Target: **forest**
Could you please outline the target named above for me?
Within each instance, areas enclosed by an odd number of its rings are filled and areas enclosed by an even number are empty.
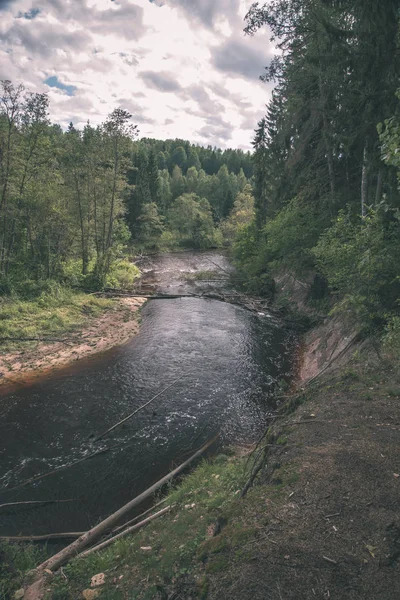
[[[40,289],[43,282],[54,281],[87,289],[101,289],[104,285],[129,283],[137,274],[137,268],[125,258],[142,249],[152,250],[180,247],[204,248],[223,244],[219,225],[232,210],[236,199],[248,187],[253,167],[250,152],[200,147],[183,140],[160,141],[146,138],[138,140],[138,129],[132,122],[132,115],[119,108],[115,109],[104,123],[96,127],[88,123],[81,131],[71,124],[65,132],[48,118],[49,102],[46,94],[34,94],[9,81],[2,81],[0,124],[1,190],[0,217],[0,285],[3,293]]]
[[[255,35],[260,29],[268,27],[278,52],[261,78],[276,84],[264,118],[258,123],[253,141],[254,155],[253,193],[255,198],[256,219],[242,230],[235,241],[235,252],[244,272],[251,274],[256,282],[262,274],[288,271],[300,278],[307,273],[315,273],[312,295],[315,302],[326,303],[371,334],[386,328],[389,339],[399,334],[400,262],[400,174],[399,3],[393,0],[377,3],[372,0],[288,0],[274,0],[262,5],[255,3],[246,16],[246,34]]]
[[[139,9],[149,16],[176,10],[199,49],[210,56],[207,70],[195,55],[196,90],[206,91],[215,76],[253,85],[261,44],[247,51],[242,41],[270,37],[263,80],[266,102],[255,119],[251,151],[200,145],[188,140],[142,138],[134,115],[117,105],[101,124],[61,126],[50,119],[52,93],[33,93],[19,81],[0,81],[0,378],[3,393],[0,426],[4,464],[1,478],[0,600],[100,598],[154,600],[174,599],[307,600],[311,598],[391,599],[400,596],[400,523],[398,519],[400,354],[400,0],[270,0],[255,2],[188,2],[143,2]],[[172,72],[142,71],[148,46],[134,46],[141,61],[117,53],[137,77],[151,82],[149,95],[132,90],[132,97],[173,93],[182,101],[187,67],[186,42],[176,30],[177,54],[162,57]],[[82,8],[95,33],[106,37],[105,19],[140,14],[133,2],[115,3],[113,11]],[[176,483],[173,478],[202,456],[201,463]],[[231,92],[237,114],[248,104]],[[230,124],[226,123],[217,136],[229,140]],[[37,15],[31,11],[14,16],[32,22]],[[47,541],[67,540],[62,550]],[[220,108],[210,97],[206,112]],[[95,63],[91,41],[86,57]],[[106,81],[113,88],[116,69]],[[236,133],[247,132],[247,118]],[[46,23],[44,10],[37,23]]]
[[[52,280],[90,290],[131,281],[137,271],[126,257],[140,251],[230,246],[250,292],[263,293],[277,273],[290,272],[297,276],[313,273],[312,300],[335,305],[334,310],[357,320],[368,332],[399,330],[400,254],[400,211],[399,25],[398,3],[394,0],[381,2],[354,0],[274,0],[263,5],[255,3],[247,13],[245,33],[251,36],[267,26],[277,51],[261,79],[275,84],[265,115],[256,126],[252,152],[199,146],[184,140],[138,139],[139,132],[129,113],[117,107],[101,125],[86,124],[82,131],[71,124],[66,132],[48,119],[49,100],[45,94],[33,94],[11,81],[2,81],[0,124],[0,283],[3,294]]]

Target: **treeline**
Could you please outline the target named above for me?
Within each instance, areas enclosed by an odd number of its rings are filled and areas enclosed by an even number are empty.
[[[71,124],[66,132],[48,119],[48,97],[44,94],[31,94],[22,87],[3,80],[0,93],[0,283],[3,293],[25,282],[53,279],[97,289],[115,276],[127,280],[137,272],[124,258],[127,245],[159,247],[160,241],[166,246],[183,245],[205,247],[220,243],[216,226],[232,209],[236,196],[246,188],[247,180],[244,170],[251,172],[249,154],[237,151],[198,147],[181,140],[137,140],[138,130],[131,122],[131,114],[121,109],[115,109],[103,123],[95,127],[89,123],[80,131]]]
[[[142,138],[139,143],[149,151],[153,150],[156,155],[159,170],[167,169],[171,175],[175,166],[179,166],[184,175],[190,167],[195,167],[198,171],[202,170],[208,175],[213,175],[217,174],[220,168],[225,165],[229,171],[238,175],[242,168],[246,178],[251,178],[253,171],[252,155],[249,151],[245,152],[241,150],[231,149],[223,150],[219,148],[210,146],[205,147],[194,144],[182,139],[168,140],[163,141],[150,138]]]
[[[209,157],[213,160],[214,155],[220,156],[224,154],[213,149],[200,149],[189,145],[187,153],[182,145],[176,146],[168,160],[169,168],[160,169],[165,157],[165,150],[157,150],[157,146],[174,148],[174,143],[151,143],[142,140],[135,144],[132,156],[132,168],[128,173],[131,190],[127,198],[128,220],[134,241],[150,243],[152,239],[156,242],[157,238],[165,231],[176,237],[177,233],[180,242],[197,247],[211,245],[208,225],[201,243],[198,234],[192,235],[192,227],[186,228],[186,233],[183,233],[184,226],[178,225],[178,214],[185,220],[193,211],[190,207],[191,202],[197,202],[197,231],[201,225],[200,220],[216,225],[231,212],[237,194],[243,191],[248,181],[241,166],[238,173],[230,172],[226,164],[221,165],[215,174],[208,174],[201,166],[198,154],[202,155],[204,161]],[[244,153],[237,150],[239,158],[238,165]],[[235,155],[235,151],[227,151],[229,156]]]
[[[387,0],[378,3],[373,0],[275,0],[262,5],[254,3],[246,17],[246,32],[253,35],[261,28],[268,27],[279,51],[262,78],[276,83],[265,117],[258,123],[254,140],[254,192],[256,207],[256,222],[243,232],[237,241],[237,252],[245,271],[251,271],[254,277],[270,271],[289,270],[297,274],[313,271],[318,275],[315,296],[323,297],[327,287],[336,299],[336,308],[371,329],[398,321],[400,286],[399,157],[399,104],[396,92],[399,82],[399,4],[397,0]]]

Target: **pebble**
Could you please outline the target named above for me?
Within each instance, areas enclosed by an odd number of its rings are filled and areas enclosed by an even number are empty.
[[[103,573],[98,573],[91,578],[91,587],[97,587],[103,585],[105,582],[105,574]]]

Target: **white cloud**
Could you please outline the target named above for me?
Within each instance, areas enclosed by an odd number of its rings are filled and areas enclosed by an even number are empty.
[[[71,120],[80,127],[88,120],[99,124],[118,103],[132,112],[143,136],[160,138],[181,137],[202,144],[249,148],[256,122],[263,116],[271,88],[260,82],[258,76],[271,58],[272,50],[265,33],[252,39],[243,35],[244,16],[251,4],[250,0],[145,0],[35,0],[0,0],[0,77],[22,82],[33,91],[49,91],[52,119],[65,127]],[[44,84],[45,79],[55,76],[64,85],[73,86],[77,89],[72,96]]]

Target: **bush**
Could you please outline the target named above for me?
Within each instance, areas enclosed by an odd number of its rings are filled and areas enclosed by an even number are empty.
[[[385,325],[388,315],[396,314],[399,308],[398,301],[400,290],[400,263],[393,258],[400,255],[400,222],[396,212],[382,205],[378,210],[372,211],[363,219],[354,220],[342,210],[334,225],[323,234],[313,251],[320,272],[326,277],[331,291],[338,296],[338,303],[335,309],[368,328]]]
[[[264,226],[264,232],[266,239],[266,259],[272,269],[287,267],[300,274],[314,267],[315,260],[312,250],[321,234],[329,225],[329,220],[321,212],[320,207],[307,204],[299,198],[295,198]]]
[[[114,261],[111,265],[109,272],[106,277],[106,287],[110,287],[129,288],[133,283],[140,275],[138,267],[132,263],[126,260],[120,259]]]
[[[266,239],[263,233],[257,233],[255,222],[243,227],[237,232],[236,238],[233,244],[233,252],[239,275],[242,281],[242,286],[246,292],[267,297],[272,298],[275,292],[275,283],[268,270],[266,246]]]
[[[383,348],[385,352],[393,356],[393,358],[400,359],[400,316],[392,316],[388,321],[383,338]]]

